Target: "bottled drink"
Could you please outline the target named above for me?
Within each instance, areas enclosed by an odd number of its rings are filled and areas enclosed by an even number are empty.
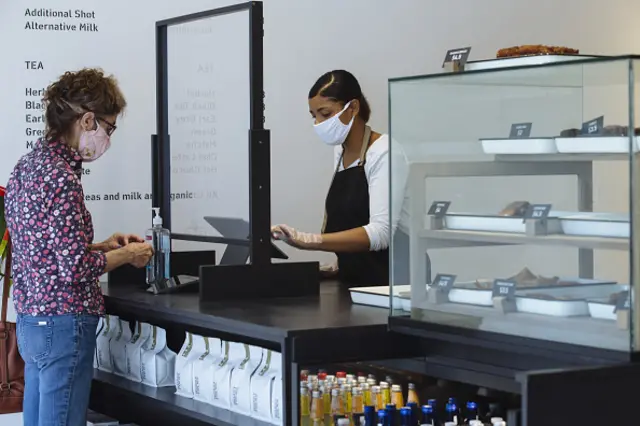
[[[372,394],[370,385],[367,383],[362,383],[361,386],[363,392],[363,396],[364,404],[367,405],[374,405],[374,402],[372,402]]]
[[[380,410],[384,409],[383,401],[382,396],[381,390],[379,386],[372,386],[371,392],[372,404],[373,405],[377,408],[375,409]]]
[[[466,405],[466,409],[464,417],[465,418],[465,422],[469,422],[472,420],[478,420],[479,418],[478,407],[476,403],[472,401],[468,401]]]
[[[312,420],[319,420],[324,422],[324,405],[319,391],[313,391],[312,396],[311,409],[310,411]]]
[[[377,412],[375,406],[371,405],[366,405],[364,408],[364,426],[376,426],[377,424]]]
[[[429,405],[425,405],[421,407],[422,417],[420,424],[423,426],[436,426],[436,418],[434,412],[434,408]]]
[[[146,267],[146,281],[148,285],[153,286],[157,289],[163,289],[167,287],[167,280],[171,279],[170,272],[171,233],[168,229],[163,228],[163,220],[160,214],[160,208],[152,208],[155,215],[152,221],[152,227],[147,230],[145,234],[145,241],[153,247],[154,252],[150,261]]]
[[[364,411],[364,399],[363,397],[361,388],[357,387],[352,388],[352,412],[355,413],[363,413]]]
[[[416,389],[415,384],[409,382],[408,387],[408,394],[407,401],[408,403],[412,403],[412,402],[418,405],[419,407],[419,398]]]
[[[402,389],[400,385],[392,385],[391,390],[391,403],[395,404],[396,407],[403,407],[405,406],[403,396]]]
[[[395,405],[395,404],[390,403],[392,404],[387,404],[385,408],[387,412],[388,420],[390,426],[397,426],[399,423],[399,413]]]
[[[342,418],[338,418],[335,424],[337,425],[335,426],[348,426],[350,425],[350,421],[349,418],[343,417]]]
[[[407,407],[411,409],[412,425],[415,425],[414,426],[419,424],[420,414],[420,409],[418,404],[414,402],[407,402]]]
[[[323,408],[325,423],[330,425],[331,413],[331,389],[327,383],[321,391],[321,394],[323,402]]]
[[[449,398],[449,400],[446,405],[445,408],[445,419],[444,417],[445,422],[451,422],[457,425],[457,419],[458,409],[455,400],[455,398]]]
[[[335,419],[335,416],[345,415],[344,402],[340,389],[334,388],[331,392],[331,414]]]
[[[400,425],[403,426],[414,426],[416,425],[412,423],[412,415],[411,408],[407,407],[404,407],[400,409]]]
[[[308,377],[309,371],[310,370],[301,370],[300,375],[300,380],[306,382]]]
[[[348,415],[352,413],[352,391],[351,393],[352,388],[351,385],[347,384],[343,384],[341,388],[343,399],[344,397],[344,406],[345,414]]]
[[[378,426],[390,426],[390,425],[388,421],[388,415],[386,410],[382,409],[383,410],[378,410],[377,414],[378,420],[377,419]]]
[[[380,388],[382,396],[382,403],[383,407],[391,403],[391,394],[390,390],[389,383],[385,382],[380,382]]]
[[[387,375],[385,379],[385,381],[391,385],[393,384],[393,380],[391,376]]]
[[[371,386],[375,386],[377,383],[375,379],[370,377],[366,379],[366,383],[370,385]]]
[[[310,421],[310,400],[307,386],[302,386],[300,389],[300,406],[301,424],[305,426],[309,425]]]

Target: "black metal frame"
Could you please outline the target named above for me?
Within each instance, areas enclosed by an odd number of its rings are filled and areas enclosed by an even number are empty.
[[[279,264],[272,264],[271,259],[274,255],[270,232],[271,225],[270,134],[264,127],[263,38],[263,2],[254,1],[203,12],[167,19],[156,23],[157,91],[157,135],[152,136],[153,204],[161,207],[165,227],[170,230],[172,222],[170,200],[171,171],[170,162],[170,136],[168,132],[168,64],[167,57],[168,27],[175,25],[223,15],[245,11],[249,12],[250,71],[250,127],[248,131],[249,155],[249,213],[250,233],[248,242],[225,238],[185,234],[172,234],[172,240],[216,242],[229,244],[250,245],[250,265],[201,265],[199,275],[200,279],[201,301],[240,298],[294,297],[308,295],[317,295],[319,291],[319,262],[306,262]]]

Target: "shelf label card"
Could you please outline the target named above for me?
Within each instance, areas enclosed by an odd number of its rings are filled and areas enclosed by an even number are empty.
[[[626,311],[630,310],[631,299],[629,291],[624,291],[619,295],[617,299],[616,304],[614,311],[614,313],[620,311]]]
[[[456,275],[446,274],[437,274],[434,279],[432,286],[444,293],[449,293],[454,284],[456,279]]]
[[[583,123],[581,130],[581,135],[598,135],[602,133],[604,125],[604,116],[601,116]]]
[[[524,139],[529,138],[531,133],[532,123],[516,123],[512,124],[510,130],[509,139]]]
[[[428,215],[434,216],[437,218],[441,218],[445,216],[451,203],[450,201],[434,201],[428,211]]]
[[[503,297],[508,299],[512,299],[515,297],[516,283],[514,280],[495,279],[493,285],[493,292],[492,297]]]
[[[467,61],[472,47],[466,47],[462,48],[458,48],[447,50],[442,66],[443,67],[448,63],[454,62],[458,62],[461,64],[465,64]]]
[[[531,204],[525,213],[524,218],[527,219],[537,219],[539,220],[547,218],[550,212],[552,205],[550,204]]]

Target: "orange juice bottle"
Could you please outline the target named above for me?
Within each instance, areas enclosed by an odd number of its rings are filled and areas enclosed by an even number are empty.
[[[416,403],[418,407],[420,407],[419,398],[416,389],[415,384],[409,382],[408,387],[408,394],[407,403]]]
[[[400,385],[392,385],[391,388],[391,403],[396,405],[396,407],[400,407],[401,408],[405,406],[403,396],[402,389]]]
[[[375,405],[377,411],[378,410],[384,409],[382,402],[382,395],[380,387],[376,385],[371,387],[371,405]]]

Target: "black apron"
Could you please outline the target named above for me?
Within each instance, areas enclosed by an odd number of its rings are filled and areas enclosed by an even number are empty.
[[[369,223],[370,215],[369,203],[370,199],[368,182],[364,168],[371,132],[370,127],[366,126],[361,152],[357,166],[338,171],[344,155],[344,149],[338,161],[332,182],[326,198],[325,206],[326,212],[322,233],[334,233],[365,226]],[[336,253],[338,260],[338,279],[349,287],[360,286],[389,286],[389,249],[379,251],[370,251],[355,253]]]

